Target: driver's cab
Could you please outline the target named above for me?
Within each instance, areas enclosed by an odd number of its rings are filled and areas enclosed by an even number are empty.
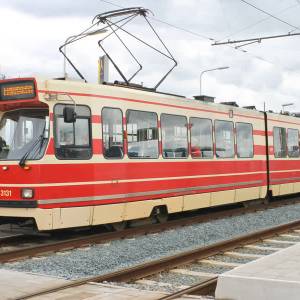
[[[0,161],[17,161],[21,162],[26,160],[36,160],[42,158],[45,151],[49,136],[49,110],[48,105],[39,100],[37,85],[35,78],[20,78],[16,79],[0,80]]]
[[[20,161],[25,154],[29,160],[36,160],[42,158],[43,154],[44,154],[48,139],[49,123],[49,110],[42,108],[23,108],[9,111],[1,114],[2,116],[0,122],[0,160],[9,161]]]

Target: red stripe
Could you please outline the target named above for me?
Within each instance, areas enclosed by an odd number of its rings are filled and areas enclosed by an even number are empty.
[[[51,112],[49,115],[50,121],[53,122],[54,118],[54,114]]]
[[[50,138],[48,146],[46,153],[46,155],[53,155],[55,154],[54,147],[54,139],[52,138]]]
[[[253,172],[263,172],[266,168],[265,160],[246,160],[224,161],[221,159],[212,161],[200,160],[187,161],[185,158],[180,161],[176,160],[149,162],[145,161],[126,163],[127,162],[113,163],[108,162],[104,163],[87,163],[87,164],[72,162],[61,164],[51,164],[31,165],[31,170],[24,174],[24,170],[17,165],[9,166],[9,170],[5,172],[5,176],[1,176],[1,183],[8,184],[14,183],[19,184],[42,183],[87,182],[92,181],[115,180],[145,179],[152,178],[178,177],[234,173]],[[296,167],[292,164],[292,168]],[[4,174],[2,170],[0,174]]]
[[[256,135],[261,136],[265,136],[266,131],[264,130],[253,130],[253,134]],[[273,136],[273,135],[272,131],[268,131],[268,136]]]
[[[265,145],[254,145],[254,155],[265,155],[266,153],[266,149]]]
[[[92,123],[101,123],[101,117],[98,115],[92,115],[92,119],[91,117]]]
[[[214,177],[190,178],[186,179],[171,179],[161,180],[128,182],[114,183],[86,185],[60,186],[50,186],[38,188],[38,199],[53,199],[70,198],[94,196],[107,196],[108,198],[112,195],[127,194],[141,192],[178,189],[185,188],[214,186],[217,185],[238,183],[256,181],[264,181],[266,178],[265,174],[250,174],[244,175],[220,176],[217,179]],[[225,188],[234,189],[234,187],[214,187],[208,188],[214,190],[221,190]],[[188,193],[195,193],[193,190]],[[260,187],[263,184],[259,184]],[[147,196],[143,197],[147,199]]]
[[[70,207],[75,207],[82,206],[99,205],[112,204],[128,202],[142,201],[149,200],[158,199],[166,197],[173,197],[186,195],[199,194],[203,193],[223,191],[227,190],[231,190],[234,188],[230,187],[232,188],[225,188],[201,190],[197,191],[197,190],[194,191],[189,193],[185,192],[171,193],[154,195],[145,197],[146,196],[132,197],[128,197],[120,199],[100,200],[95,200],[69,203],[51,204],[39,204],[38,206],[41,208],[47,208]],[[235,190],[238,189],[253,187],[257,186],[258,185],[254,185],[248,184],[250,185],[243,185],[234,187]],[[266,185],[266,181],[265,183],[261,186]]]
[[[281,171],[285,170],[285,171],[289,170],[300,169],[300,161],[299,159],[295,160],[285,159],[276,159],[274,160],[270,160],[270,170],[273,171]],[[289,176],[286,177],[290,176],[290,173],[285,173]]]
[[[300,123],[288,121],[285,121],[273,119],[268,118],[268,121],[271,121],[279,123],[287,124],[291,124],[300,126]]]
[[[222,187],[208,187],[216,184],[215,178],[209,177],[199,179],[199,178],[190,179],[141,182],[120,183],[99,185],[91,185],[88,189],[84,186],[54,187],[43,187],[38,189],[39,199],[55,199],[95,196],[102,196],[107,199],[101,200],[97,200],[83,201],[79,203],[74,202],[73,204],[69,203],[62,206],[72,206],[115,203],[131,201],[152,199],[166,197],[182,195],[203,193],[220,191],[225,190],[230,190],[240,188],[244,188],[252,186],[259,186],[266,185],[266,179],[264,175],[258,174],[253,174],[249,175],[222,176],[218,178],[218,184],[231,184],[235,182],[236,186]],[[183,192],[168,192],[150,196],[126,197],[125,195],[129,193],[144,192],[185,188],[194,187],[204,187],[204,189],[199,188],[198,190]],[[257,180],[261,180],[263,182],[259,184],[238,184]],[[118,195],[123,194],[125,198],[119,199],[113,199],[111,195]],[[51,204],[52,207],[58,207],[62,205],[58,203],[56,204]]]
[[[272,180],[277,179],[281,179],[296,178],[300,178],[300,171],[290,171],[288,172],[280,172],[272,173],[271,172],[270,177]],[[292,180],[296,181],[300,181],[300,180],[296,179],[297,180],[293,179]]]
[[[155,105],[168,107],[184,109],[184,110],[197,111],[205,112],[210,113],[214,113],[224,115],[228,115],[228,113],[226,112],[219,111],[207,109],[203,109],[192,107],[188,107],[179,105],[162,103],[152,101],[148,101],[140,99],[132,99],[128,98],[111,96],[103,95],[92,94],[82,93],[68,92],[58,91],[40,90],[37,92],[44,93],[53,93],[57,94],[68,93],[69,95],[87,97],[88,97],[113,100],[121,101],[125,101],[137,103],[141,103],[151,105]],[[251,119],[257,119],[264,120],[264,118],[262,117],[256,117],[247,115],[239,114],[235,114],[235,116],[245,117]]]
[[[103,153],[102,144],[102,140],[100,139],[93,139],[93,154],[101,154]]]

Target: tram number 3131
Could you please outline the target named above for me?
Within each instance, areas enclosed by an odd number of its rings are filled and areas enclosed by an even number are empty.
[[[12,195],[12,191],[10,190],[5,190],[1,189],[0,192],[0,197],[11,197]]]

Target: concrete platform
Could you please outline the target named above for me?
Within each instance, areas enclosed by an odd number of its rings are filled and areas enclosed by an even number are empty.
[[[36,300],[99,300],[156,300],[168,295],[166,293],[150,291],[134,289],[135,288],[127,288],[105,284],[91,283],[84,285],[80,286],[69,289],[67,289],[51,294],[38,297],[34,297],[29,299]],[[208,298],[199,296],[183,296],[176,299],[181,300],[204,300]]]
[[[19,298],[26,295],[45,288],[49,288],[57,286],[66,283],[67,281],[63,279],[52,277],[37,275],[29,273],[25,273],[9,270],[0,269],[0,299],[2,300]]]
[[[41,296],[30,298],[36,300],[115,300],[131,300],[136,299],[151,300],[155,300],[167,295],[166,293],[149,291],[144,291],[135,289],[109,285],[107,284],[90,283],[80,286],[66,289],[53,293]],[[27,295],[50,288],[61,286],[69,281],[66,280],[53,277],[15,271],[0,269],[0,300],[6,300],[19,299]],[[208,298],[197,296],[182,296],[179,300],[197,300],[206,299]]]
[[[216,299],[245,300],[300,300],[300,243],[295,245],[236,268],[221,275],[218,280],[216,292]]]

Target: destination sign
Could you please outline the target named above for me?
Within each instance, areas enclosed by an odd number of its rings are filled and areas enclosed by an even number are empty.
[[[33,99],[36,96],[34,82],[32,81],[20,81],[18,82],[7,82],[0,84],[0,101],[15,100]]]

